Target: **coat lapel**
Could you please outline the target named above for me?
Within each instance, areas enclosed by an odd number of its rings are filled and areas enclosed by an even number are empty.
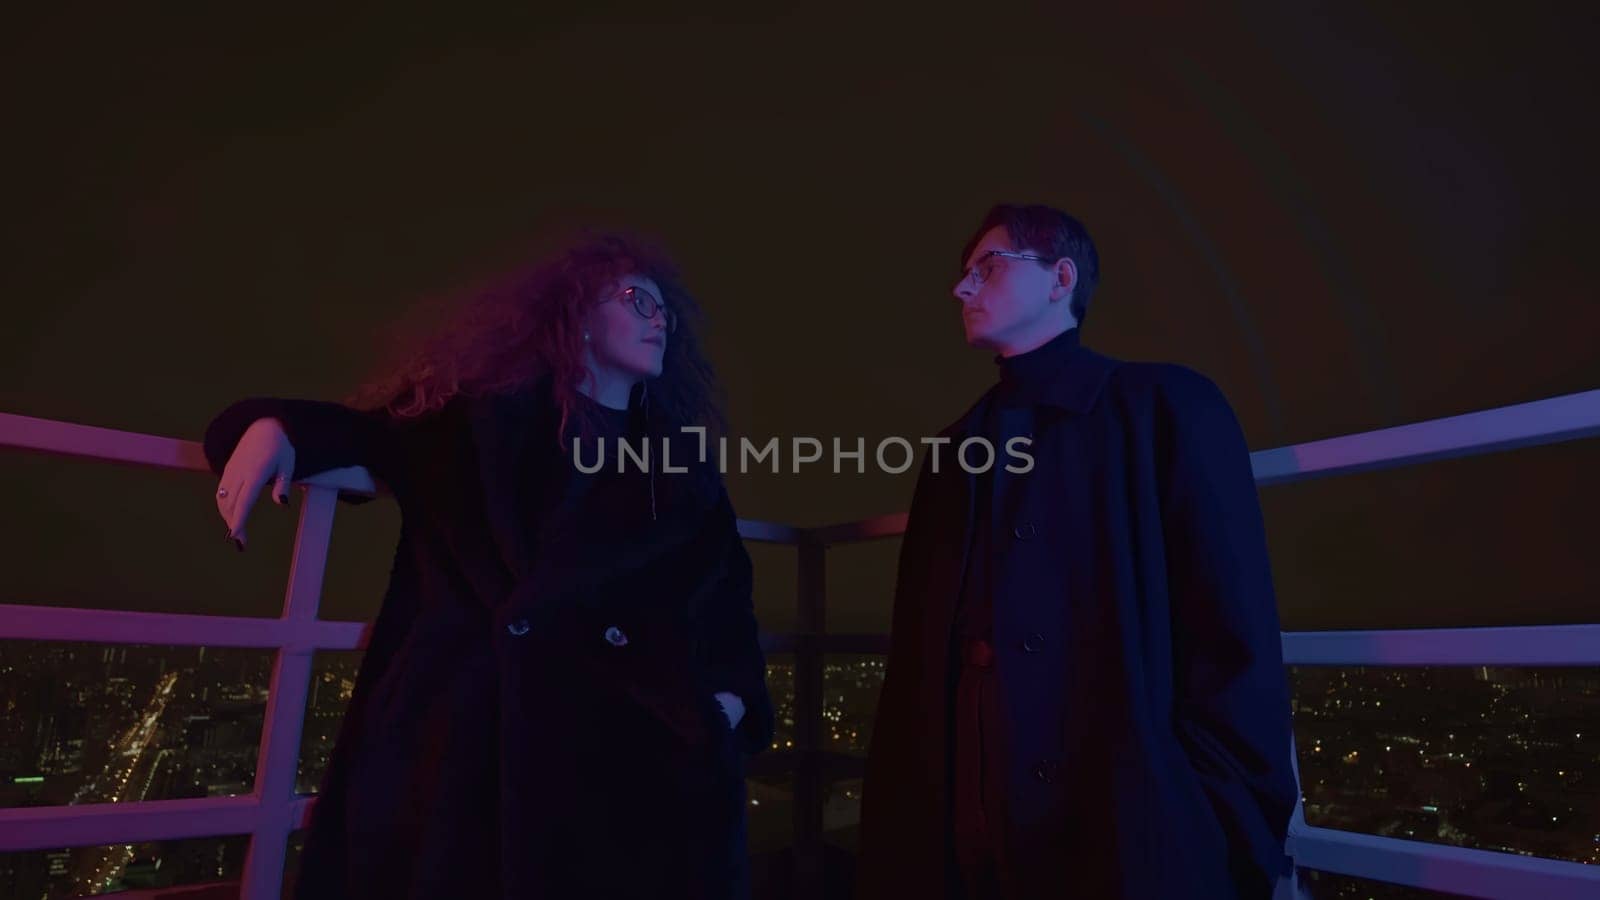
[[[699,518],[690,516],[688,497],[672,496],[685,502],[663,503],[663,523],[610,549],[604,572],[589,558],[538,559],[532,513],[543,500],[541,475],[564,463],[553,440],[556,421],[534,389],[480,399],[471,405],[470,424],[488,529],[503,567],[504,582],[498,586],[496,616],[501,620],[532,614],[537,608],[547,626],[558,612],[547,604],[536,606],[532,592],[548,590],[560,593],[577,581],[598,580],[609,574],[643,570],[652,561],[675,554],[674,564],[693,574],[714,572],[723,559],[723,546],[710,536],[686,529]],[[675,731],[685,742],[703,744],[707,739],[706,720],[695,688],[674,661],[688,656],[681,644],[686,638],[652,618],[623,610],[605,612],[590,608],[590,600],[576,597],[573,605],[562,611],[561,626],[578,629],[569,636],[579,641],[572,664],[587,667],[597,678],[610,680]],[[663,589],[695,590],[702,585],[662,582]],[[670,542],[687,537],[699,539],[682,549]],[[736,538],[730,508],[727,532]],[[598,599],[607,596],[603,591],[584,592]]]
[[[928,524],[940,536],[933,557],[925,563],[933,568],[928,584],[934,594],[927,602],[929,634],[949,636],[973,542],[977,477],[961,467],[956,455],[963,440],[984,434],[984,425],[996,391],[992,387],[958,419],[940,433],[951,440],[949,457],[941,454],[941,473],[937,476],[940,522],[961,523],[960,532],[941,527],[938,522]],[[1038,404],[1064,415],[1084,415],[1093,408],[1117,362],[1080,346],[1075,348],[1041,394]],[[959,547],[949,545],[946,540],[959,540]]]
[[[532,572],[534,559],[533,537],[528,525],[528,511],[535,500],[532,475],[540,468],[529,456],[536,436],[546,433],[530,392],[525,391],[481,398],[472,403],[471,432],[476,453],[485,514],[491,537],[511,584],[523,583]]]
[[[933,635],[948,635],[953,623],[959,595],[971,552],[977,478],[960,465],[957,455],[961,442],[979,434],[991,400],[992,390],[987,392],[957,421],[942,431],[940,436],[950,438],[949,453],[940,454],[941,470],[933,482],[937,487],[935,509],[940,510],[934,520],[925,524],[941,537],[926,564],[934,567],[927,582],[932,594],[926,601],[927,623]],[[943,522],[960,523],[959,530],[941,528]],[[958,546],[951,546],[946,540],[958,541]]]

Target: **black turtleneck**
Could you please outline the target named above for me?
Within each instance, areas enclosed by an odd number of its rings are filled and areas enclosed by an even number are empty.
[[[627,512],[648,517],[650,513],[650,499],[646,476],[629,460],[623,473],[617,472],[620,451],[619,440],[625,440],[638,449],[640,434],[636,408],[621,410],[609,407],[580,392],[575,394],[567,431],[560,454],[550,455],[538,448],[539,456],[530,459],[530,464],[543,467],[540,499],[528,509],[535,531],[547,546],[556,539],[553,535],[570,535],[577,532],[579,516],[599,515],[586,507],[596,505],[595,490],[605,485],[613,491],[622,490]],[[587,466],[603,463],[597,472],[583,472],[575,465],[579,458]],[[580,444],[578,459],[572,457],[574,440]],[[613,501],[617,498],[613,492],[604,499]],[[618,511],[610,510],[605,515],[617,515]]]
[[[1073,327],[1036,348],[1010,357],[995,356],[1001,377],[992,394],[981,432],[995,449],[995,461],[988,471],[976,476],[975,503],[971,541],[965,577],[955,620],[955,637],[958,645],[963,640],[992,638],[993,604],[991,576],[991,557],[1000,542],[1009,539],[1009,532],[995,530],[994,509],[1006,494],[1009,476],[1002,469],[1011,459],[1004,448],[1011,438],[1032,433],[1032,409],[1079,343],[1079,331]],[[968,458],[977,461],[977,454]]]
[[[1075,327],[1063,332],[1036,348],[1010,357],[996,356],[995,361],[999,368],[1000,381],[995,394],[996,401],[1002,406],[1027,406],[1036,402],[1040,394],[1079,344],[1079,330]]]
[[[593,430],[595,437],[628,437],[633,429],[634,410],[630,404],[630,409],[616,409],[605,405],[591,397],[580,392],[575,395],[575,404],[572,411],[584,419]],[[592,459],[593,451],[592,444],[588,448]]]

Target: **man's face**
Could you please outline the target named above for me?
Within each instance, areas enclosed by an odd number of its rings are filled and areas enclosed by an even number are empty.
[[[1058,326],[1051,320],[1063,312],[1064,298],[1058,305],[1051,302],[1052,294],[1063,294],[1056,260],[1040,261],[993,255],[995,251],[1036,256],[1034,252],[1013,247],[1004,227],[996,226],[984,234],[964,263],[966,273],[953,289],[954,296],[960,301],[966,339],[970,346],[1004,352],[1034,342],[1031,338]]]

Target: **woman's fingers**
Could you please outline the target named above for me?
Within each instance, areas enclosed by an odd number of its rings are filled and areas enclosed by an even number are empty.
[[[219,514],[231,529],[233,509],[239,492],[239,479],[238,474],[240,467],[234,458],[230,458],[219,477],[215,500]]]
[[[293,448],[287,442],[277,421],[268,419],[259,419],[244,432],[224,466],[216,497],[217,508],[227,527],[227,538],[243,551],[245,543],[245,526],[250,512],[264,488],[271,491],[275,502],[287,506],[289,490],[293,480],[294,460]]]
[[[229,539],[234,541],[239,550],[243,550],[247,540],[245,526],[252,508],[269,480],[270,471],[262,467],[252,474],[248,472],[239,480],[230,480],[225,469],[223,487],[228,493],[228,497],[219,497],[219,508],[224,510],[223,517],[228,529]]]
[[[244,515],[248,512],[249,503],[245,502],[241,507],[241,502],[246,492],[245,485],[236,473],[225,472],[219,486],[217,501],[219,512],[229,532],[234,533],[242,527]]]
[[[231,526],[242,547],[245,540],[244,530],[250,511],[268,484],[271,477],[270,471],[263,469],[255,476],[246,480],[242,486],[234,508],[234,515]]]
[[[225,525],[229,520],[234,490],[229,487],[230,483],[225,469],[223,475],[218,481],[215,501],[219,515],[224,519]]]
[[[217,499],[217,505],[225,524],[225,539],[239,550],[243,550],[243,532],[242,523],[235,515],[238,508],[237,500],[242,492],[238,482],[229,478],[227,471],[219,484]]]

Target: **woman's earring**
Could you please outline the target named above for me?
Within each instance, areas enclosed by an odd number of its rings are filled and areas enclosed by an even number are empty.
[[[586,330],[583,335],[584,342],[590,342],[590,333]]]

